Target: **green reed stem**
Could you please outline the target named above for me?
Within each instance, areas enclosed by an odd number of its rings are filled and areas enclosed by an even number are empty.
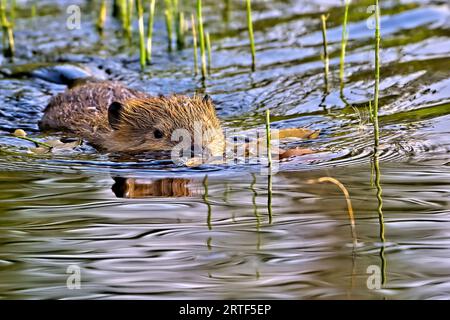
[[[142,0],[136,0],[136,5],[138,17],[138,22],[139,40],[140,58],[140,62],[141,70],[145,70],[146,60],[147,62],[146,53],[145,35],[144,16],[144,11],[142,3]]]
[[[375,175],[376,195],[378,202],[377,210],[379,217],[380,232],[379,230],[380,240],[383,244],[381,247],[380,252],[382,275],[382,284],[386,284],[386,264],[387,262],[384,255],[385,245],[384,247],[385,239],[385,231],[383,209],[383,205],[381,181],[381,171],[379,161],[379,148],[380,134],[378,113],[379,107],[379,93],[380,71],[380,13],[379,1],[375,0],[375,6],[376,10],[375,15],[375,20],[376,24],[375,29],[375,77],[374,100],[373,113],[371,112],[373,118],[374,132],[374,157]]]
[[[206,32],[206,43],[208,59],[208,72],[210,73],[212,65],[212,60],[211,45],[210,36],[209,32]]]
[[[252,200],[253,212],[256,219],[257,225],[257,231],[259,231],[260,227],[260,217],[258,213],[258,209],[256,201],[256,199],[258,195],[256,190],[255,189],[256,180],[256,176],[253,172],[252,175],[252,181],[250,185],[250,189],[252,192]]]
[[[375,18],[376,22],[375,35],[375,80],[374,97],[373,120],[374,125],[375,145],[378,146],[379,144],[379,121],[378,117],[379,103],[379,94],[380,72],[380,51],[379,53],[380,47],[380,10],[378,0],[375,0],[376,9]]]
[[[184,17],[184,13],[180,10],[179,5],[179,1],[177,0],[172,0],[173,15],[175,19],[174,24],[175,22],[176,42],[177,46],[177,50],[181,50],[184,48],[185,44],[184,34],[185,32]]]
[[[194,74],[197,75],[198,73],[198,44],[197,46],[196,24],[194,14],[191,14],[191,24],[193,41],[194,59]]]
[[[271,139],[270,120],[270,111],[268,108],[266,111],[265,125],[266,127],[266,143],[267,149],[268,165],[270,169],[272,166],[271,146]]]
[[[15,50],[15,45],[13,27],[11,23],[8,20],[6,16],[6,0],[0,0],[0,21],[3,35],[2,38],[3,53],[5,57],[9,57],[10,58],[14,56]]]
[[[272,179],[273,181],[273,176],[271,171],[271,167],[269,167],[268,180],[268,189],[267,204],[269,220],[269,224],[272,224],[272,219],[273,215],[272,208],[272,200],[273,188],[273,184]]]
[[[201,63],[202,79],[205,79],[207,71],[206,64],[205,42],[205,38],[203,25],[202,10],[202,0],[197,0],[197,10],[198,26],[198,30],[200,42],[201,59]]]
[[[103,34],[104,26],[106,20],[107,12],[107,5],[106,0],[102,0],[101,3],[100,7],[99,14],[96,24],[97,29],[100,34]]]
[[[168,52],[172,51],[173,31],[173,23],[174,17],[173,12],[174,14],[173,1],[171,0],[165,0],[164,3],[165,11],[164,9],[164,14],[165,18],[167,35],[168,41]]]
[[[176,31],[177,37],[177,49],[180,50],[184,49],[185,45],[185,22],[184,13],[182,12],[178,12],[177,17]]]
[[[112,16],[115,18],[121,18],[122,11],[121,2],[120,0],[115,0],[113,1],[113,5]]]
[[[170,10],[166,9],[164,12],[165,18],[166,26],[168,41],[168,51],[171,52],[172,50],[172,13]]]
[[[150,0],[149,5],[148,26],[146,53],[146,60],[147,64],[151,64],[152,56],[152,48],[153,28],[154,24],[155,4],[155,0]]]
[[[253,28],[252,16],[251,7],[251,0],[247,0],[246,2],[247,12],[247,20],[249,36],[251,50],[252,60],[252,71],[255,71],[256,65],[256,53],[254,37]]]
[[[33,19],[35,18],[37,14],[37,9],[36,4],[34,1],[31,7],[31,18]]]
[[[125,9],[126,9],[125,13],[126,21],[125,19],[126,24],[125,31],[126,38],[127,38],[130,45],[131,45],[132,39],[132,26],[133,6],[133,0],[126,0],[126,4]]]
[[[345,0],[344,18],[342,30],[341,46],[340,61],[340,70],[339,74],[340,82],[340,89],[342,94],[344,88],[345,74],[344,64],[345,64],[346,47],[348,38],[347,24],[348,18],[348,14],[349,6],[351,1],[349,0]]]
[[[0,0],[0,21],[2,26],[3,26],[9,23],[8,22],[6,15],[6,0]]]
[[[212,228],[212,222],[211,224],[212,215],[212,207],[208,199],[208,175],[205,175],[205,178],[204,178],[202,183],[204,188],[204,192],[203,199],[207,207],[207,225],[209,230],[213,229]]]
[[[231,12],[231,0],[224,0],[224,9],[222,13],[222,16],[226,26],[228,28],[230,20]]]
[[[11,24],[13,24],[13,26],[16,18],[16,9],[17,7],[16,0],[11,0],[10,8],[10,12],[9,16],[11,21]]]
[[[385,235],[385,228],[383,208],[383,192],[381,184],[381,172],[379,160],[379,152],[378,147],[375,147],[374,159],[375,175],[376,194],[377,202],[377,209],[379,224],[379,237],[382,244],[379,255],[381,260],[381,274],[382,278],[381,284],[385,285],[387,280],[387,276],[386,272],[387,266],[387,261],[385,257],[385,245],[386,240]]]
[[[326,25],[326,21],[328,17],[322,14],[321,16],[322,28],[323,43],[323,47],[324,53],[323,51],[324,68],[324,72],[325,92],[328,93],[329,91],[328,77],[329,71],[329,58],[327,44]]]
[[[122,29],[125,35],[126,31],[127,25],[127,0],[118,0],[119,5],[120,9],[120,20],[122,24]]]
[[[177,15],[179,11],[179,1],[177,0],[172,0],[172,7],[175,15]]]
[[[38,141],[34,139],[28,137],[22,136],[15,136],[16,138],[28,141],[33,143],[37,146],[42,146],[51,149],[52,147],[52,146],[46,143]]]

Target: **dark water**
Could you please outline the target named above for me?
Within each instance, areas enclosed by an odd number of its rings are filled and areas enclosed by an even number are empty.
[[[49,98],[65,88],[36,79],[0,77],[0,298],[43,298],[316,298],[413,299],[450,297],[450,87],[450,10],[446,1],[383,1],[381,68],[381,143],[379,159],[374,159],[373,131],[368,119],[368,101],[373,97],[373,31],[367,27],[369,1],[354,1],[350,9],[345,88],[341,97],[339,87],[339,57],[343,8],[339,1],[253,1],[253,5],[258,69],[251,73],[244,5],[239,1],[205,1],[206,28],[211,32],[213,52],[212,74],[204,84],[193,73],[192,48],[168,54],[164,21],[159,11],[155,26],[154,63],[143,75],[139,71],[137,45],[130,49],[120,37],[120,25],[110,18],[103,40],[96,35],[93,16],[83,13],[81,30],[66,30],[66,6],[78,2],[85,12],[94,12],[82,1],[38,1],[37,17],[31,18],[29,7],[19,11],[16,26],[17,55],[14,63],[55,62],[81,63],[135,88],[155,94],[206,92],[213,97],[225,128],[247,129],[262,127],[264,110],[270,107],[274,127],[306,127],[322,130],[319,138],[301,144],[319,152],[282,163],[279,172],[268,179],[255,165],[179,167],[151,158],[127,159],[100,154],[87,145],[51,155],[28,154],[29,143],[10,137],[9,132],[21,127],[32,136],[43,138],[36,125]],[[325,95],[320,24],[320,13],[329,13],[330,93]],[[352,235],[346,199],[341,189],[333,183],[316,181],[321,177],[335,177],[348,191],[357,224]],[[69,290],[66,284],[71,266],[81,270],[81,289]],[[370,270],[378,270],[382,288],[372,290],[367,286]],[[182,4],[188,13],[194,8],[190,1]],[[12,65],[0,56],[3,69]]]

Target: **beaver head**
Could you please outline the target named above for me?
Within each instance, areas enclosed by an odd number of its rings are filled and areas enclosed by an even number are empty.
[[[222,156],[224,148],[224,137],[219,120],[216,115],[215,108],[209,96],[201,97],[197,96],[191,97],[175,95],[166,97],[157,97],[135,98],[111,103],[108,109],[108,121],[112,132],[104,143],[104,147],[110,151],[137,153],[149,151],[171,151],[182,144],[184,149],[209,156]]]

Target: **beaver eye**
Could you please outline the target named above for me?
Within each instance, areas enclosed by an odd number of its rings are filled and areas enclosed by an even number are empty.
[[[153,133],[155,138],[158,139],[164,138],[163,137],[164,135],[162,131],[158,129],[155,129]]]

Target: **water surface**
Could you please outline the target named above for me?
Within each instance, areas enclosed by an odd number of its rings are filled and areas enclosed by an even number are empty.
[[[193,75],[192,48],[167,54],[165,26],[160,11],[155,22],[154,64],[141,74],[136,44],[131,49],[120,37],[120,24],[110,18],[102,40],[95,31],[93,9],[84,1],[39,1],[34,19],[23,2],[16,21],[17,65],[33,62],[63,62],[84,64],[111,79],[117,79],[134,88],[156,94],[181,94],[208,93],[214,100],[224,127],[240,131],[263,127],[265,109],[270,108],[274,128],[303,127],[322,130],[318,139],[292,143],[318,152],[281,163],[279,172],[273,176],[261,175],[258,165],[238,164],[234,166],[205,165],[198,168],[182,168],[152,157],[128,158],[100,154],[86,143],[74,150],[50,155],[28,154],[29,143],[12,138],[9,133],[20,127],[36,138],[52,138],[41,135],[36,125],[49,98],[66,88],[37,79],[9,77],[5,71],[0,78],[0,290],[1,298],[48,299],[100,298],[191,299],[283,298],[292,299],[431,299],[449,299],[450,217],[450,10],[446,1],[383,1],[381,68],[381,143],[379,157],[374,159],[373,131],[368,119],[368,103],[373,94],[373,31],[367,27],[369,1],[353,1],[349,17],[349,36],[343,93],[339,89],[339,59],[343,9],[339,1],[254,1],[253,6],[257,60],[257,70],[251,73],[244,5],[239,1],[205,1],[206,28],[211,32],[213,59],[211,75],[204,83]],[[320,14],[329,12],[330,93],[324,91]],[[82,29],[69,31],[65,27],[67,5],[75,3],[83,6]],[[322,176],[335,178],[348,190],[356,222],[356,238],[352,232],[345,195],[336,184],[318,181]],[[81,271],[81,290],[69,290],[66,285],[68,266],[78,266]],[[367,288],[368,268],[375,267],[380,271],[382,286],[378,291]],[[12,64],[1,56],[2,69],[8,70]],[[184,3],[185,11],[193,12],[193,3]]]

